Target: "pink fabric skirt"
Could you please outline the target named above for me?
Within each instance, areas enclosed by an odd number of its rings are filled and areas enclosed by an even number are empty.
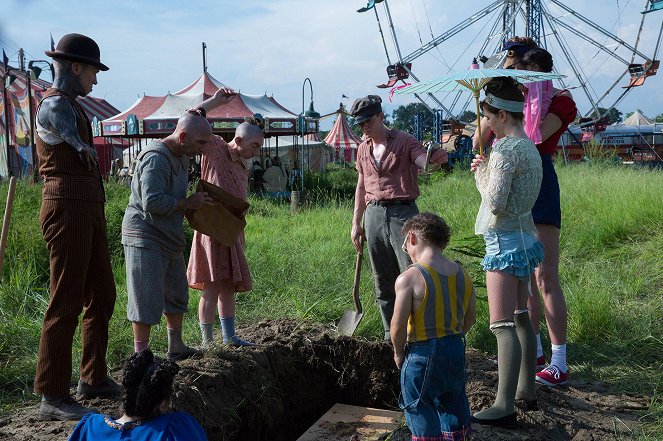
[[[236,292],[248,291],[252,289],[251,277],[244,251],[244,238],[243,233],[232,247],[228,247],[205,235],[195,231],[187,271],[187,277],[190,288],[202,290],[205,283],[229,279],[233,280]]]

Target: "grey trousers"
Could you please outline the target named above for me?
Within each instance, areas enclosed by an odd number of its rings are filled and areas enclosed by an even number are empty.
[[[375,283],[375,291],[377,300],[379,304],[385,333],[385,339],[388,339],[391,319],[393,314],[395,298],[395,282],[400,273],[406,269],[411,263],[408,255],[401,250],[404,238],[401,234],[401,229],[406,220],[418,213],[418,209],[415,203],[407,205],[384,206],[372,204],[368,204],[364,216],[365,230],[368,251]]]

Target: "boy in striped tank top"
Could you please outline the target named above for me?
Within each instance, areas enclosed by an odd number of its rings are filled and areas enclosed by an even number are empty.
[[[442,253],[450,240],[450,229],[442,218],[432,213],[420,213],[405,222],[401,232],[405,239],[403,250],[407,252],[413,264],[398,277],[395,284],[396,300],[390,331],[396,365],[401,371],[401,393],[399,404],[403,410],[414,441],[452,441],[469,439],[471,432],[469,403],[466,395],[465,352],[464,336],[476,320],[475,293],[470,276],[459,263],[448,260]]]

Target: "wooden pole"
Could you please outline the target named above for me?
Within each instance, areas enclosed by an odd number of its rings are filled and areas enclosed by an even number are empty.
[[[11,177],[9,184],[9,188],[7,198],[6,207],[3,220],[2,231],[0,238],[0,279],[2,274],[2,269],[4,257],[4,251],[6,247],[7,239],[9,228],[10,220],[13,207],[13,202],[15,193],[16,181],[16,177]]]

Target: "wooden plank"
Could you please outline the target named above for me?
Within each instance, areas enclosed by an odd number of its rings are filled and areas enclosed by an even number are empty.
[[[348,405],[337,403],[296,441],[317,441],[321,440],[332,441],[347,441],[351,439],[355,441],[368,440],[373,440],[384,433],[392,431],[398,428],[402,419],[402,412]]]

